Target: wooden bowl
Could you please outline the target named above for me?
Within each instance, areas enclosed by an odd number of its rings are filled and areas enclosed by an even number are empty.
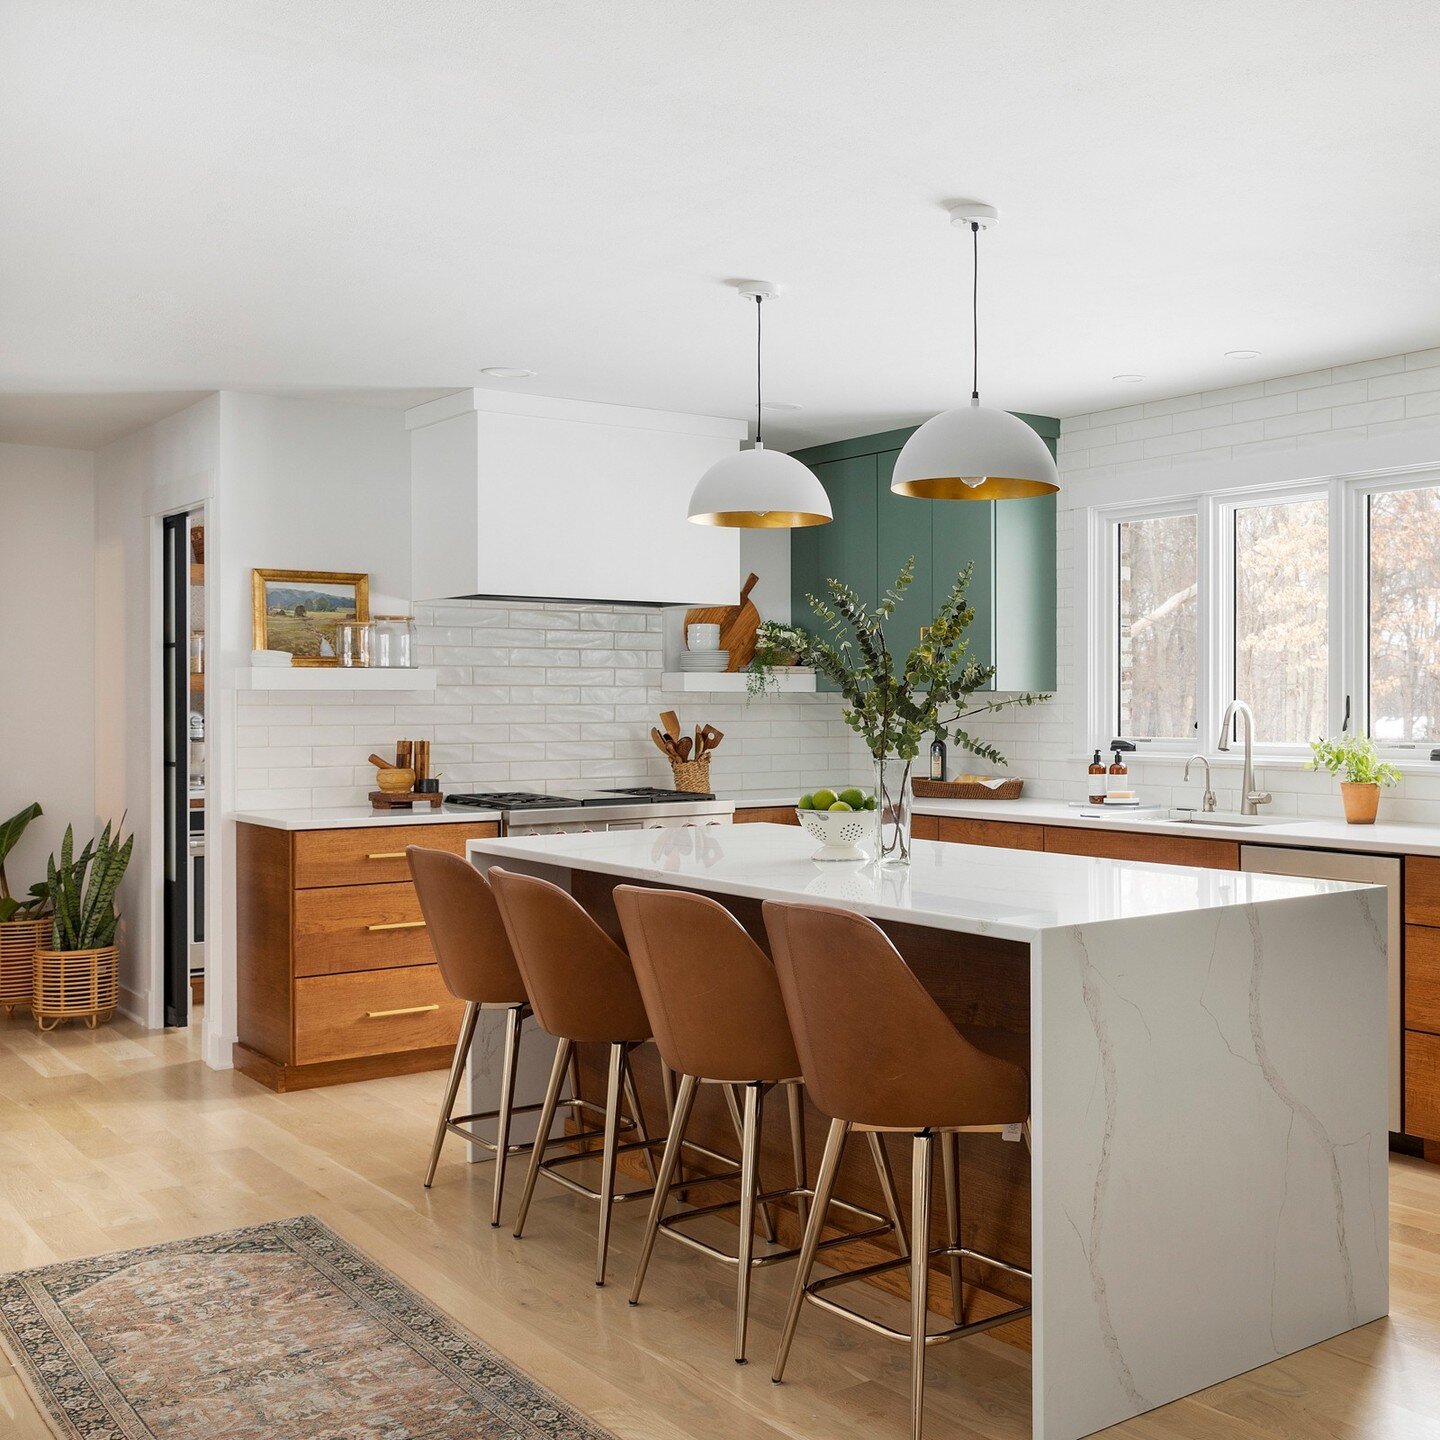
[[[391,768],[377,770],[377,786],[380,791],[392,794],[413,792],[416,776],[413,768]]]

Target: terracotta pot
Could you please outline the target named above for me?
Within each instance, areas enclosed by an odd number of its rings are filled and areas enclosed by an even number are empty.
[[[1380,787],[1378,783],[1340,782],[1346,821],[1350,824],[1373,824],[1376,820],[1380,796]]]

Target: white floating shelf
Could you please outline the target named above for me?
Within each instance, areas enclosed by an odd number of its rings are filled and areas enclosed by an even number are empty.
[[[745,672],[677,672],[662,673],[662,687],[665,691],[699,693],[744,693],[747,689],[749,677]],[[816,677],[814,673],[790,674],[778,669],[766,686],[766,693],[814,693],[816,689]]]
[[[434,691],[438,673],[434,667],[401,668],[397,667],[365,667],[313,666],[273,667],[255,666],[234,671],[235,689],[289,691]]]

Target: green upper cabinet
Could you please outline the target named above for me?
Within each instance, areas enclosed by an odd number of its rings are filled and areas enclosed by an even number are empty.
[[[896,458],[911,430],[898,430],[794,452],[818,475],[830,495],[835,517],[830,525],[792,531],[792,617],[803,626],[814,622],[804,596],[822,592],[825,580],[832,577],[850,584],[867,603],[874,603],[913,555],[916,577],[892,625],[896,643],[913,644],[966,563],[973,565],[968,599],[976,614],[970,630],[969,653],[980,662],[997,667],[991,689],[1051,691],[1055,685],[1056,572],[1054,496],[994,502],[932,501],[896,495],[888,488]],[[1046,417],[1021,415],[1054,449],[1060,423]]]

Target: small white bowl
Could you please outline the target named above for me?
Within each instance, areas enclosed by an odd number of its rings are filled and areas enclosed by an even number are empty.
[[[858,848],[860,842],[875,843],[878,812],[873,810],[831,811],[809,810],[797,808],[796,813],[807,834],[821,842],[821,848],[811,858],[817,861],[864,861],[871,858]]]
[[[687,627],[687,638],[688,648],[692,651],[705,651],[719,649],[721,627],[717,624],[693,624]]]

